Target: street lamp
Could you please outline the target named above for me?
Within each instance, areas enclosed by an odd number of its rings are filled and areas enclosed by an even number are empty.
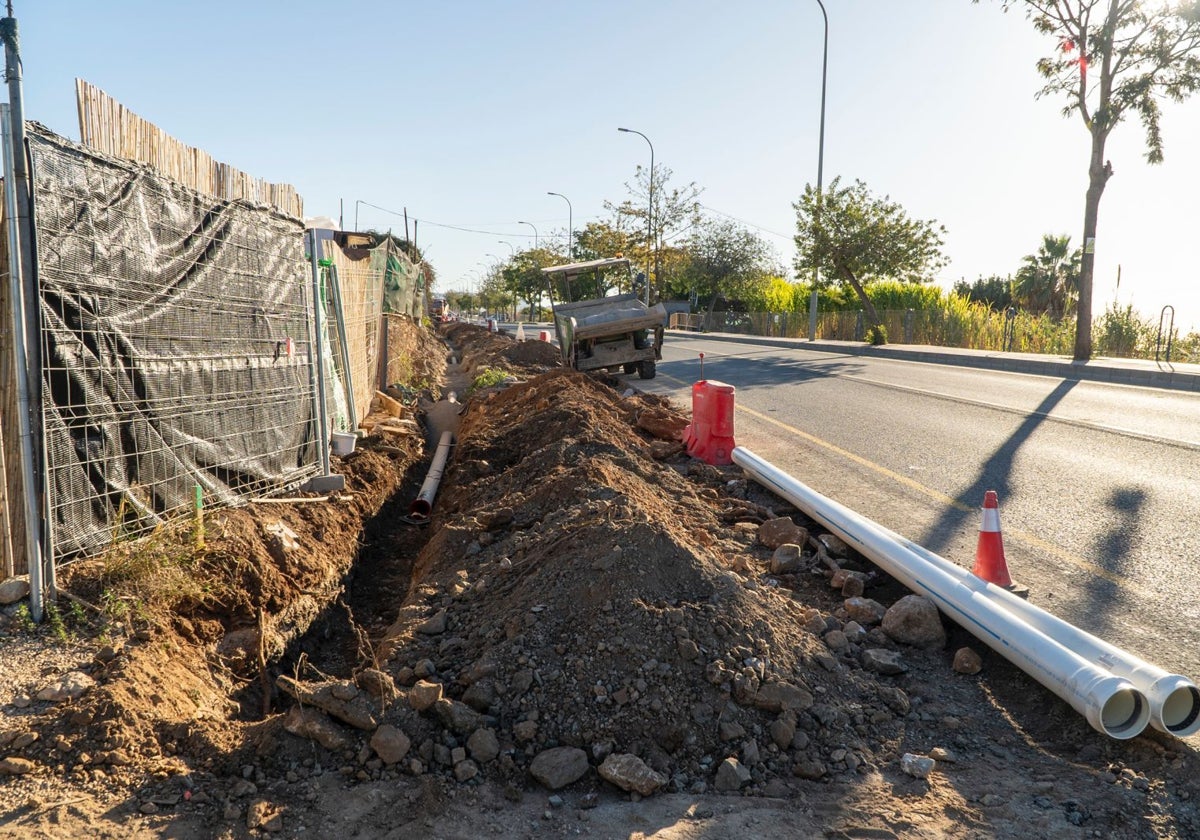
[[[657,280],[659,274],[659,260],[657,239],[654,235],[653,221],[654,161],[654,147],[649,138],[642,132],[626,128],[618,128],[618,132],[633,133],[644,138],[650,147],[651,155],[649,186],[648,229],[648,245],[652,245],[654,252],[654,276]],[[648,275],[646,282],[645,302],[648,307],[650,303],[650,279]],[[650,269],[649,263],[647,269],[648,273]]]
[[[531,223],[524,221],[519,221],[518,224],[527,225],[534,229],[534,245],[535,251],[538,247],[538,235],[537,228]]]
[[[516,250],[514,246],[510,243],[503,240],[498,240],[499,244],[504,244],[508,246],[512,252],[510,256],[515,257]]]
[[[828,17],[822,0],[816,0],[822,12],[824,26],[820,120],[817,189],[816,217],[814,221],[819,224],[823,197],[823,155],[825,123],[826,86],[828,47]],[[809,340],[815,340],[816,336],[818,287],[820,280],[820,264],[814,264],[814,283],[810,301]]]
[[[548,191],[547,194],[557,196],[562,198],[567,202],[569,210],[568,235],[568,245],[567,258],[569,262],[572,259],[573,231],[573,209],[569,200],[566,196],[556,192]]]

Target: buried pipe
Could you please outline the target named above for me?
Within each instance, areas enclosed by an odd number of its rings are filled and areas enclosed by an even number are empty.
[[[1192,680],[1180,675],[1171,673],[1085,631],[1008,591],[986,581],[939,555],[879,525],[881,531],[921,558],[955,576],[966,586],[975,590],[1014,614],[1036,629],[1088,660],[1129,681],[1148,698],[1151,710],[1150,723],[1155,729],[1183,739],[1200,731],[1200,691]]]
[[[424,524],[428,522],[432,509],[432,505],[444,473],[445,467],[453,441],[454,433],[449,430],[442,432],[431,466],[417,496],[410,506],[408,520],[417,524]]]
[[[1014,615],[1013,613],[893,539],[874,522],[816,492],[743,447],[733,449],[732,460],[764,486],[781,496],[827,527],[913,591],[925,595],[958,624],[1056,694],[1083,715],[1094,729],[1119,740],[1137,737],[1149,723],[1150,707],[1146,697],[1128,680],[1104,670]]]

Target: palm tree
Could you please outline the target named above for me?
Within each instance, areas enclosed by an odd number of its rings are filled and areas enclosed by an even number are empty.
[[[1070,249],[1070,235],[1057,236],[1046,234],[1038,253],[1024,256],[1022,267],[1016,272],[1013,292],[1017,302],[1032,312],[1049,314],[1056,321],[1073,312],[1078,298],[1078,286],[1082,256],[1081,248]]]

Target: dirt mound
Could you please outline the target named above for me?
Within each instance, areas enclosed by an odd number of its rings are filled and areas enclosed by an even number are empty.
[[[400,681],[411,685],[419,670],[443,683],[445,693],[481,713],[476,729],[492,729],[503,751],[497,767],[516,780],[540,751],[558,746],[582,747],[598,764],[609,752],[636,754],[680,790],[703,790],[726,755],[745,755],[759,791],[772,776],[792,776],[793,766],[844,771],[875,762],[875,752],[896,734],[886,724],[909,710],[904,692],[855,674],[821,666],[828,650],[802,626],[814,615],[782,587],[763,585],[732,570],[752,566],[756,527],[730,529],[729,504],[707,485],[653,459],[649,442],[635,427],[639,411],[659,407],[644,397],[622,399],[611,389],[582,374],[558,370],[496,394],[466,413],[455,463],[433,527],[437,533],[418,559],[416,590],[388,635]],[[398,712],[397,723],[437,761],[436,746],[457,735],[424,716]],[[877,730],[868,738],[845,736],[851,717],[870,718]],[[427,623],[437,615],[437,633]]]
[[[482,327],[460,322],[451,322],[441,326],[440,331],[461,355],[464,374],[473,377],[486,368],[494,368],[522,375],[534,375],[563,365],[560,353],[556,346],[549,342],[537,340],[537,334],[530,330],[525,341],[519,341],[504,333],[493,333]]]

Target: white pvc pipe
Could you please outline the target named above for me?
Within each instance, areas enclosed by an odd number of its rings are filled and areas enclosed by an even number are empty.
[[[870,520],[820,494],[742,447],[733,449],[732,460],[769,489],[796,505],[912,590],[930,598],[942,612],[1075,708],[1097,730],[1116,739],[1136,738],[1150,722],[1150,706],[1145,696],[1128,680],[1100,668],[1052,638],[1021,620],[1007,609],[904,546]]]
[[[437,449],[429,470],[417,497],[410,505],[410,517],[415,520],[427,520],[432,512],[432,505],[443,476],[444,470],[453,441],[453,431],[444,431],[441,435]]]
[[[1000,587],[983,580],[945,558],[879,525],[881,530],[907,549],[934,565],[957,577],[967,586],[974,589],[1016,615],[1032,626],[1088,660],[1119,676],[1125,677],[1146,695],[1151,707],[1150,723],[1158,730],[1182,738],[1200,731],[1200,692],[1193,681],[1181,675],[1171,673],[1085,631]]]

